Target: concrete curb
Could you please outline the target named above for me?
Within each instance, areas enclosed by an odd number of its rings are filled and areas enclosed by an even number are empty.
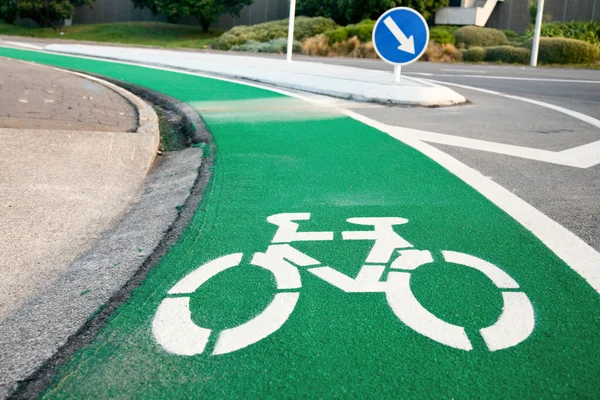
[[[138,63],[162,67],[167,67],[231,78],[263,83],[281,87],[337,97],[349,100],[389,104],[432,107],[457,105],[467,102],[465,97],[446,87],[419,79],[402,76],[401,84],[392,84],[392,74],[382,71],[365,70],[357,68],[301,61],[290,64],[285,61],[244,56],[210,54],[148,49],[123,48],[103,46],[53,44],[44,47],[45,51],[64,54]]]
[[[177,152],[167,153],[148,177],[141,198],[130,207],[117,226],[105,234],[92,249],[78,258],[63,275],[47,287],[36,297],[0,323],[0,398],[37,398],[51,382],[56,368],[70,358],[76,350],[90,342],[116,308],[128,299],[130,294],[144,279],[149,270],[156,265],[178,238],[193,216],[209,178],[214,152],[210,143],[209,157],[202,159],[202,147],[193,147]],[[151,125],[158,122],[154,109],[131,93],[127,93],[127,98],[140,106],[140,133],[153,135],[159,132]],[[199,116],[188,123],[206,132],[202,137],[209,143],[212,139]],[[115,89],[115,85],[83,74],[79,75]],[[119,93],[126,92],[119,87]]]
[[[130,92],[106,80],[100,79],[97,77],[73,71],[50,67],[49,68],[69,73],[102,85],[118,93],[122,96],[134,106],[138,113],[138,127],[135,133],[144,135],[148,135],[152,137],[152,152],[154,155],[147,166],[147,173],[150,171],[156,159],[160,143],[159,119],[153,108],[147,103]]]

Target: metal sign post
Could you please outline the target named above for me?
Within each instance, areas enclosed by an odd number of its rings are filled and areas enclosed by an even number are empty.
[[[295,16],[296,0],[290,0],[290,7],[289,24],[288,33],[287,56],[287,61],[292,62],[293,45],[294,39],[294,32]]]
[[[530,65],[533,67],[537,67],[538,56],[539,50],[539,46],[541,31],[543,20],[544,0],[538,0],[538,6],[536,18],[536,23],[534,37],[531,54],[531,61]]]
[[[401,74],[401,68],[403,68],[399,65],[395,65],[397,66],[394,66],[394,83],[398,84],[399,82],[400,84]]]

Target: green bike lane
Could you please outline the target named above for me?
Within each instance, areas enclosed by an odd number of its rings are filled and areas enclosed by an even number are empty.
[[[212,178],[192,221],[175,245],[125,304],[120,306],[89,347],[81,349],[58,372],[45,398],[374,398],[483,398],[598,397],[600,393],[600,295],[522,226],[465,183],[416,150],[375,129],[344,116],[305,118],[279,109],[271,113],[259,110],[230,119],[226,113],[202,113],[214,140],[216,152]],[[0,55],[103,75],[140,85],[196,105],[224,103],[235,108],[235,101],[269,100],[268,104],[288,101],[281,94],[236,83],[144,67],[33,52],[0,48]],[[299,232],[331,232],[332,240],[275,240],[311,258],[307,261],[291,260],[299,272],[301,285],[282,285],[268,269],[260,266],[255,253],[267,254],[279,227],[268,217],[283,214],[295,219]],[[270,308],[280,294],[289,311],[278,324],[282,311],[259,321],[256,331],[272,328],[270,333],[252,343],[250,327],[236,341],[252,344],[222,352],[221,333],[246,323]],[[351,236],[368,237],[375,227],[350,218],[403,218],[380,241],[384,244],[403,239],[391,258],[370,260],[376,240],[349,240]],[[354,281],[365,265],[385,270],[367,290],[350,290],[314,270],[327,266]],[[231,254],[239,258],[227,269],[188,291],[173,289],[194,271],[207,272],[206,264]],[[187,301],[192,325],[169,308],[160,319],[156,315],[167,299]],[[451,254],[476,256],[503,271],[471,268],[451,259]],[[481,333],[495,325],[508,308],[518,310],[493,340]],[[433,258],[412,269],[403,261],[417,254]],[[447,339],[455,327],[464,327],[468,345],[458,337]],[[399,273],[410,277],[410,291],[396,292],[402,284]],[[194,327],[211,329],[206,343],[201,343],[202,335]],[[430,315],[448,324],[435,326]],[[506,298],[521,299],[510,306]]]

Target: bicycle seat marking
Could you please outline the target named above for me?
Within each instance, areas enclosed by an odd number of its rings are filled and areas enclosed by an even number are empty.
[[[266,251],[253,254],[250,264],[268,270],[273,276],[278,290],[270,304],[259,314],[241,325],[219,332],[212,355],[226,354],[243,349],[273,334],[283,326],[294,310],[299,297],[302,284],[299,268],[303,267],[318,278],[347,293],[384,293],[392,312],[407,326],[416,332],[446,346],[469,352],[473,347],[463,327],[443,321],[421,305],[410,289],[411,272],[434,261],[430,251],[417,249],[394,231],[394,226],[408,223],[407,219],[395,217],[369,218],[351,218],[347,220],[350,224],[373,227],[373,230],[343,231],[342,240],[363,240],[375,242],[355,279],[346,275],[295,249],[290,243],[302,241],[333,241],[334,232],[298,232],[298,221],[310,220],[310,213],[287,213],[269,216],[266,221],[279,227]],[[213,331],[196,325],[191,319],[190,296],[209,280],[222,272],[239,266],[244,253],[233,253],[213,260],[197,268],[174,285],[159,306],[152,323],[153,337],[166,352],[182,356],[192,356],[204,353]],[[504,304],[500,317],[494,324],[479,331],[489,351],[496,351],[515,346],[527,339],[534,330],[535,322],[533,307],[527,295],[520,290],[518,283],[499,267],[472,255],[442,249],[443,261],[474,269],[486,275],[501,292]],[[381,280],[387,268],[389,272],[386,280]]]

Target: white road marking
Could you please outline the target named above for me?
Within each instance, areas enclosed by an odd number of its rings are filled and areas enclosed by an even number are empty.
[[[293,221],[301,221],[310,219],[310,213],[283,213],[281,214],[273,215],[267,218],[267,222],[279,226],[272,241],[274,243],[287,243],[297,241],[329,241],[334,239],[334,235],[333,232],[298,232],[297,230],[300,225]]]
[[[483,74],[487,74],[487,72],[485,71],[479,70],[459,69],[455,69],[443,68],[439,70],[441,71],[454,72],[470,73]],[[415,74],[420,74],[418,73],[412,73]],[[448,75],[451,76],[455,76],[453,75]],[[435,74],[431,74],[429,75],[433,75]]]
[[[427,80],[438,84],[442,84],[480,92],[501,97],[512,99],[536,105],[556,111],[570,116],[592,125],[600,129],[600,120],[594,118],[579,112],[552,104],[519,96],[507,94],[490,90],[470,86],[428,79]]]
[[[157,311],[152,323],[152,330],[155,340],[169,353],[185,356],[190,356],[201,354],[204,350],[209,340],[211,334],[211,330],[197,326],[192,320],[189,306],[190,300],[189,296],[179,298],[167,298],[162,301]]]
[[[193,271],[178,282],[168,293],[172,295],[175,294],[189,294],[193,293],[203,284],[211,278],[223,271],[236,266],[240,264],[243,254],[241,253],[235,253],[212,261]]]
[[[447,262],[463,265],[478,270],[487,276],[498,288],[505,289],[518,289],[519,285],[505,272],[496,266],[486,261],[474,256],[462,253],[450,251],[442,251],[443,256]]]
[[[600,254],[576,235],[556,222],[528,203],[497,183],[487,178],[479,172],[440,150],[424,142],[417,139],[397,137],[393,134],[389,135],[419,151],[449,171],[474,189],[512,217],[523,226],[530,231],[573,270],[586,280],[593,289],[600,293]],[[249,86],[282,94],[318,104],[313,99],[284,90],[245,81],[213,76],[208,74],[184,71],[166,67],[85,56],[78,56],[60,55],[64,57],[98,60],[109,63],[137,66],[142,65],[146,68],[202,77]],[[383,132],[381,128],[384,124],[349,110],[341,109],[342,113],[347,116]]]
[[[502,292],[504,306],[503,311],[498,320],[495,324],[489,327],[481,329],[480,332],[488,348],[491,352],[515,346],[529,337],[533,331],[535,326],[535,316],[532,304],[527,296],[522,292]]]
[[[299,297],[299,293],[278,293],[270,304],[261,314],[242,325],[222,331],[212,354],[217,355],[229,353],[244,348],[265,338],[280,328],[287,320],[295,307]]]
[[[504,80],[526,81],[541,82],[568,83],[598,84],[600,84],[600,80],[582,80],[566,79],[544,78],[530,78],[518,77],[479,75],[469,75],[447,74],[424,73],[414,72],[408,72],[407,75],[433,76],[442,77],[476,78],[481,79]],[[444,82],[440,82],[444,84],[448,84],[450,83]],[[479,73],[486,73],[484,72],[476,72]],[[458,69],[453,71],[459,71]],[[449,69],[445,71],[450,71]]]
[[[366,259],[366,263],[387,263],[396,249],[413,247],[411,244],[396,233],[392,227],[408,223],[408,219],[395,217],[369,218],[360,217],[358,218],[351,218],[346,221],[352,224],[374,227],[372,231],[345,231],[341,233],[344,240],[375,240],[375,243]]]
[[[401,321],[416,331],[432,339],[449,346],[468,351],[472,349],[471,343],[466,334],[464,328],[443,321],[423,307],[414,296],[410,288],[410,272],[390,272],[388,279],[389,286],[386,295],[389,305]],[[527,296],[521,292],[502,292],[504,304],[502,313],[496,323],[480,331],[490,351],[495,351],[515,346],[528,338],[533,331],[535,324],[533,307]],[[444,258],[447,262],[476,269],[484,274],[500,289],[518,289],[519,285],[505,272],[496,266],[477,257],[462,253],[450,251],[442,251]],[[428,251],[415,250],[400,251],[400,260],[408,259],[405,267],[395,261],[391,268],[398,269],[413,270],[434,261]]]
[[[472,345],[463,327],[451,324],[440,319],[423,307],[415,297],[410,288],[410,273],[406,272],[390,272],[388,278],[388,283],[393,290],[386,291],[386,297],[387,301],[395,315],[405,324],[415,331],[433,340],[451,347],[467,351],[472,350]]]
[[[543,162],[579,168],[588,168],[600,164],[600,141],[595,142],[574,148],[558,152],[493,142],[451,135],[394,126],[382,124],[381,129],[386,133],[409,138],[415,138],[427,142],[505,155]]]

